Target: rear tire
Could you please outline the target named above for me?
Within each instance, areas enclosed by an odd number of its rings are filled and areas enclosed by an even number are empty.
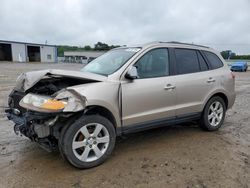
[[[224,121],[226,110],[226,106],[224,101],[221,97],[217,96],[215,96],[208,101],[204,109],[202,114],[202,118],[200,120],[200,126],[203,130],[210,131],[214,131],[219,129],[220,128]]]
[[[82,169],[91,168],[99,165],[103,163],[111,154],[113,150],[115,145],[116,137],[115,129],[112,123],[106,118],[99,115],[87,115],[82,117],[70,125],[68,127],[63,133],[63,134],[60,138],[59,143],[60,151],[63,157],[72,165],[78,168]]]

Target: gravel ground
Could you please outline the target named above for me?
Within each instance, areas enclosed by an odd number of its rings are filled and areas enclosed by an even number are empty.
[[[194,124],[185,124],[176,126],[161,128],[130,135],[123,138],[119,138],[112,156],[102,165],[96,168],[85,170],[79,170],[72,167],[69,164],[62,160],[58,152],[48,153],[36,145],[25,138],[16,136],[13,131],[13,123],[7,120],[3,113],[3,109],[0,110],[0,187],[76,187],[184,187],[241,187],[246,188],[250,187],[250,112],[249,108],[250,104],[250,71],[246,73],[236,73],[236,86],[237,96],[235,104],[227,113],[224,125],[218,132],[206,132],[202,131]],[[71,64],[28,64],[0,63],[0,106],[6,105],[7,96],[14,85],[17,77],[21,72],[51,68],[70,69],[75,70],[80,69],[83,65]]]

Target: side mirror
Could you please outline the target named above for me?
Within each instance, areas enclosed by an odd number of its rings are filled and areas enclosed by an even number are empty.
[[[132,80],[138,78],[139,78],[137,70],[138,69],[134,66],[132,66],[128,71],[125,76],[125,78]]]

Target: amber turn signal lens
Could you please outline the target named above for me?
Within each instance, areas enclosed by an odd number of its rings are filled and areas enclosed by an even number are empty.
[[[44,105],[43,103],[41,107],[47,109],[55,110],[59,110],[64,109],[65,105],[65,104],[64,102],[51,99],[48,99],[46,103],[45,101]]]

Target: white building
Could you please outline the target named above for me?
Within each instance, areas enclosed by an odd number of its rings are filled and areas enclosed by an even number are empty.
[[[57,62],[57,47],[53,45],[40,44],[11,41],[6,41],[0,40],[0,61],[4,61],[23,62],[40,62],[53,63]]]
[[[64,60],[65,62],[76,63],[87,63],[100,56],[104,54],[105,53],[107,52],[105,51],[65,51],[64,54]]]

